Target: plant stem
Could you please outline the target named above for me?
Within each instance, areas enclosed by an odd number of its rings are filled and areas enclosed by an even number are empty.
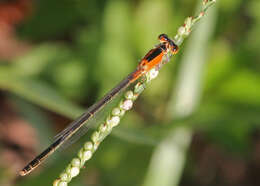
[[[133,90],[130,90],[125,93],[124,98],[120,102],[118,106],[112,109],[109,115],[103,123],[93,132],[91,136],[91,140],[86,142],[82,148],[78,151],[78,157],[74,158],[64,171],[60,174],[59,178],[54,181],[53,186],[65,186],[71,181],[73,177],[75,177],[79,174],[80,170],[84,165],[92,156],[97,149],[100,144],[105,138],[105,137],[111,133],[113,127],[117,126],[120,122],[120,120],[126,112],[132,108],[134,102],[138,97],[144,90],[147,85],[152,79],[156,78],[159,72],[158,69],[153,69],[145,74],[144,78],[143,78],[134,86]],[[189,35],[192,30],[194,26],[205,14],[208,8],[216,2],[216,0],[203,0],[202,8],[198,15],[194,17],[189,17],[184,20],[184,25],[179,28],[177,34],[174,38],[175,43],[179,46],[181,45],[185,38]]]

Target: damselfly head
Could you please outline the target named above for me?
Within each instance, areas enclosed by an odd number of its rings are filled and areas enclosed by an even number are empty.
[[[158,38],[160,42],[161,43],[166,44],[166,45],[168,49],[172,54],[176,54],[178,51],[178,46],[170,39],[169,38],[167,34],[160,34],[158,37]]]

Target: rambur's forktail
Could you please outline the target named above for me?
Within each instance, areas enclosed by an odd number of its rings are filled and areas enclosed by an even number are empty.
[[[168,54],[172,55],[178,53],[178,46],[165,34],[161,34],[158,38],[160,42],[157,46],[149,51],[142,59],[139,63],[135,71],[131,73],[124,79],[114,88],[108,93],[99,101],[88,109],[87,111],[74,121],[58,135],[53,144],[52,144],[45,150],[34,159],[26,166],[19,172],[21,176],[23,176],[29,173],[33,170],[39,165],[50,155],[63,144],[68,141],[72,136],[79,132],[81,127],[86,124],[89,129],[90,126],[87,125],[87,123],[90,119],[95,117],[98,111],[99,111],[107,104],[113,99],[123,90],[133,83],[143,75],[155,67],[160,69],[161,64],[168,61]]]

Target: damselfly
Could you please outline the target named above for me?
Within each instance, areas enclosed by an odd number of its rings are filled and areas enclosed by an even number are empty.
[[[158,38],[160,43],[157,45],[146,54],[139,63],[136,69],[131,73],[124,79],[114,88],[95,104],[88,109],[87,111],[74,121],[66,128],[56,137],[54,142],[45,150],[34,159],[26,166],[20,171],[20,175],[24,176],[29,173],[42,163],[43,161],[63,144],[71,139],[71,137],[78,134],[81,130],[83,126],[89,128],[89,123],[90,119],[94,119],[99,111],[100,111],[114,99],[118,96],[121,91],[125,89],[132,84],[138,79],[149,71],[153,68],[159,68],[163,63],[168,62],[168,54],[172,55],[178,53],[178,46],[165,34],[161,34]]]

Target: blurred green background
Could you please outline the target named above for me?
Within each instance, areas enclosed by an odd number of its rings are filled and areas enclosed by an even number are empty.
[[[120,124],[103,143],[78,176],[69,185],[114,186],[130,186],[137,185],[150,186],[227,185],[241,186],[248,185],[255,186],[260,185],[260,73],[260,1],[254,0],[218,1],[198,25],[180,48],[180,52],[161,70],[158,78],[152,82],[136,102],[133,110],[127,113]],[[129,73],[134,70],[138,62],[146,52],[158,43],[157,37],[161,32],[173,37],[186,18],[196,13],[201,4],[201,0],[102,0],[98,1],[82,0],[1,0],[0,5],[0,185],[7,186],[14,185],[21,186],[50,185],[59,175],[89,136],[84,137],[79,141],[61,152],[56,153],[30,175],[23,177],[18,176],[18,171],[36,155],[51,143],[54,135],[63,129],[71,120],[79,115]]]

